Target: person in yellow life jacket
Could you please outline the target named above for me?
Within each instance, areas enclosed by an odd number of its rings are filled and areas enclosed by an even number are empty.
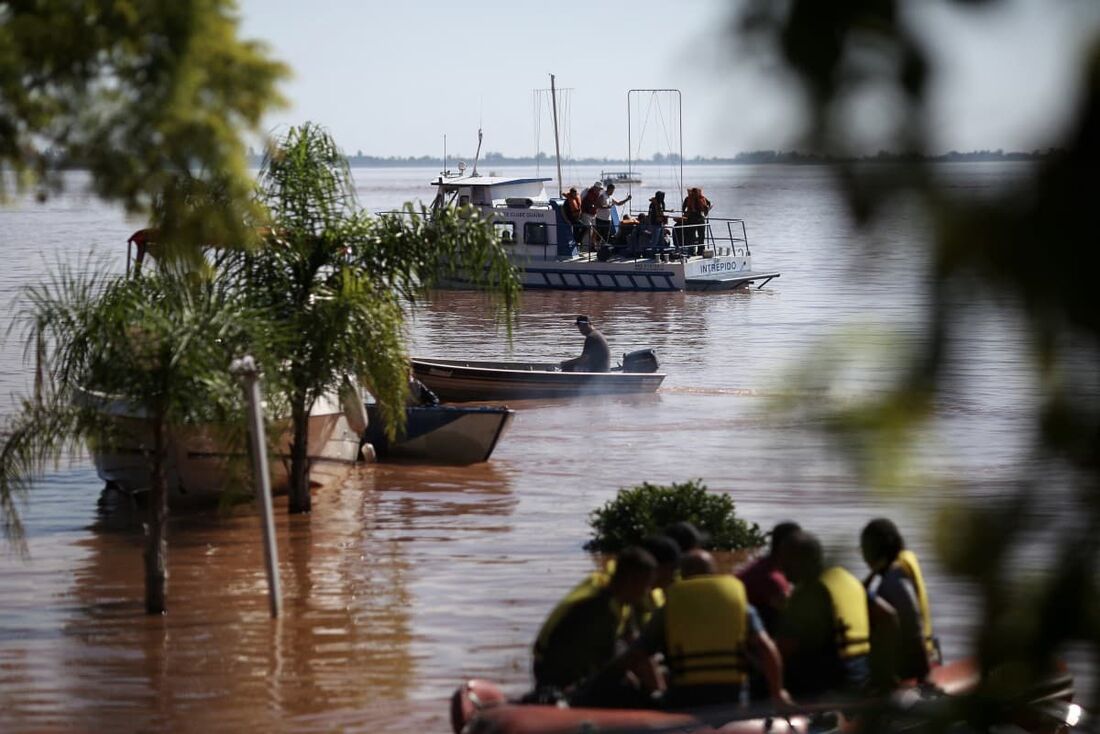
[[[555,608],[544,623],[534,643],[534,671],[537,697],[551,697],[557,692],[564,694],[574,705],[609,706],[629,705],[638,696],[619,678],[594,687],[582,685],[615,657],[629,606],[639,603],[652,588],[657,563],[649,553],[637,547],[624,549],[617,557],[612,575],[605,581],[598,575],[591,576],[572,590]]]
[[[782,559],[783,571],[794,587],[779,625],[776,641],[783,656],[786,686],[794,697],[810,699],[833,693],[855,693],[867,688],[870,677],[870,604],[879,602],[870,598],[861,581],[840,566],[824,567],[822,546],[813,535],[800,530],[788,539],[787,551]]]
[[[668,586],[664,607],[657,610],[637,641],[616,663],[621,668],[662,653],[668,668],[667,687],[662,703],[664,707],[674,709],[739,702],[748,678],[750,660],[759,662],[769,682],[772,696],[777,702],[790,703],[790,697],[783,688],[781,657],[747,599],[743,584],[733,576],[718,573],[711,555],[704,550],[696,549],[685,554],[681,566],[681,579]]]
[[[932,666],[939,663],[938,646],[933,633],[927,590],[917,557],[912,551],[905,549],[904,541],[896,525],[888,519],[880,518],[868,522],[861,534],[861,549],[863,557],[871,572],[865,582],[867,588],[893,607],[897,614],[898,626],[897,640],[889,654],[890,659],[886,664],[893,675],[900,679],[924,679]]]

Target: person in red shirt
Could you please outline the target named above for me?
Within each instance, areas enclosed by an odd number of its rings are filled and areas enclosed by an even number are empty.
[[[780,560],[786,549],[785,544],[801,527],[795,522],[781,522],[774,527],[771,533],[771,543],[769,553],[760,557],[738,571],[736,575],[745,585],[749,603],[757,609],[765,628],[770,634],[774,633],[792,587],[782,570]]]

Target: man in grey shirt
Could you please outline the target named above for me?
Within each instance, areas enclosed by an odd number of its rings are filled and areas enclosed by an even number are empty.
[[[608,372],[610,367],[610,351],[606,340],[602,333],[592,326],[588,316],[582,315],[576,317],[576,325],[585,338],[582,354],[578,357],[560,362],[562,372]]]

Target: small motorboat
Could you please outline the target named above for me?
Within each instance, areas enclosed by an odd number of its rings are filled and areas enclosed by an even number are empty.
[[[652,350],[639,350],[623,356],[623,365],[608,372],[563,372],[557,363],[473,361],[429,358],[413,358],[412,363],[415,376],[442,399],[449,401],[476,401],[560,398],[595,395],[618,395],[656,392],[666,375],[657,371],[657,360]]]
[[[436,405],[406,407],[406,424],[404,432],[394,442],[387,439],[377,404],[367,404],[369,418],[364,439],[373,446],[377,456],[381,459],[393,458],[422,460],[433,463],[456,464],[469,464],[487,461],[516,412],[505,407],[471,407]]]
[[[758,709],[754,711],[712,707],[693,712],[672,712],[651,710],[574,708],[540,704],[523,704],[508,701],[499,687],[492,682],[474,679],[459,687],[451,698],[451,724],[454,732],[494,732],[498,734],[563,734],[599,731],[632,731],[721,732],[731,734],[807,732],[815,729],[812,719],[836,711],[825,703],[799,707],[779,713]],[[937,698],[962,695],[974,690],[979,681],[979,670],[975,659],[964,659],[932,669],[928,686],[918,687],[911,682],[887,700],[847,701],[844,705],[845,713],[858,715],[860,711],[888,711],[903,717],[921,718],[921,706],[934,705]],[[1020,704],[1018,731],[1066,731],[1081,721],[1082,708],[1071,703],[1074,691],[1072,678],[1062,670],[1055,673]]]
[[[640,175],[633,171],[601,171],[600,176],[600,180],[606,185],[615,184],[616,186],[623,185],[638,185],[642,183]]]

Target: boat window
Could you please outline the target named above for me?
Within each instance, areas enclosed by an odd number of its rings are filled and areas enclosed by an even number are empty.
[[[534,222],[526,222],[524,229],[524,241],[526,244],[539,245],[544,245],[549,244],[548,237],[548,229],[546,223]]]
[[[503,245],[511,245],[515,243],[515,224],[512,222],[496,222],[494,225],[497,237]]]

